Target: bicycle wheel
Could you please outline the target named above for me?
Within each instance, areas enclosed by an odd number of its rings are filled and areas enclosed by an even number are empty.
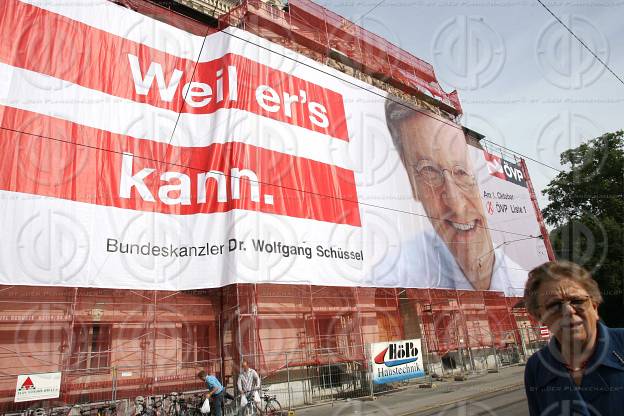
[[[252,402],[248,402],[242,410],[241,413],[242,416],[254,416],[256,415],[256,411],[255,406]]]
[[[271,399],[266,403],[265,408],[265,415],[281,415],[282,411],[282,409],[281,405],[278,400],[274,399]]]
[[[176,402],[172,402],[174,403],[171,403],[167,411],[167,416],[179,416],[180,413],[179,412],[178,404]]]
[[[198,408],[194,407],[189,407],[185,409],[185,414],[188,416],[199,416],[201,413]]]

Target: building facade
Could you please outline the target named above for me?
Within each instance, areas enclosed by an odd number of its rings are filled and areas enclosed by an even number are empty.
[[[13,403],[16,375],[62,371],[61,398],[40,403],[44,405],[118,399],[202,388],[195,375],[200,368],[211,368],[231,387],[242,359],[248,360],[271,385],[288,386],[280,401],[295,405],[337,396],[349,386],[354,395],[365,391],[370,343],[415,338],[422,338],[424,363],[430,373],[486,370],[529,354],[544,339],[535,323],[530,320],[519,298],[495,291],[333,286],[309,284],[237,283],[209,289],[175,291],[42,286],[10,284],[0,286],[0,411],[13,411],[33,405]],[[251,0],[241,2],[182,0],[163,5],[145,0],[116,0],[118,4],[195,34],[215,33],[228,27],[237,27],[345,73],[448,120],[458,122],[463,112],[456,92],[447,93],[438,85],[432,66],[332,12],[306,0],[290,1],[287,6]],[[467,131],[468,144],[481,149],[480,135]],[[537,220],[542,220],[535,204]],[[544,227],[541,236],[548,238]]]

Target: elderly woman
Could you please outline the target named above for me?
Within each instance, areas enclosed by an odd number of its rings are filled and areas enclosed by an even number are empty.
[[[525,371],[525,387],[531,415],[624,415],[624,330],[609,328],[599,321],[598,306],[603,300],[597,284],[587,270],[571,262],[546,262],[531,271],[525,287],[525,301],[529,314],[548,327],[553,336],[548,345],[529,358]]]

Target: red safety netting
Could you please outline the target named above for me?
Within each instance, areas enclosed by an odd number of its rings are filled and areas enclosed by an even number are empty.
[[[518,298],[505,298],[502,293],[435,289],[366,288],[271,284],[237,284],[215,289],[174,292],[76,288],[0,287],[4,296],[0,313],[0,365],[7,374],[20,374],[26,369],[31,372],[63,371],[62,399],[70,402],[82,397],[94,400],[108,398],[113,384],[118,398],[199,387],[195,375],[197,369],[211,366],[227,383],[232,384],[241,359],[245,359],[265,377],[277,375],[287,369],[355,363],[364,369],[368,364],[368,347],[371,343],[404,339],[421,338],[428,358],[434,354],[440,357],[457,350],[488,348],[499,349],[543,339]],[[15,387],[13,377],[0,377],[0,395],[8,398]]]
[[[221,29],[231,26],[242,28],[298,52],[302,53],[322,62],[329,56],[338,60],[346,60],[349,65],[386,82],[412,95],[432,98],[443,108],[457,115],[463,113],[456,90],[448,94],[443,91],[436,78],[432,65],[414,56],[383,38],[367,30],[319,5],[308,0],[300,0],[290,1],[286,11],[278,9],[259,0],[247,0],[219,18],[219,24]]]

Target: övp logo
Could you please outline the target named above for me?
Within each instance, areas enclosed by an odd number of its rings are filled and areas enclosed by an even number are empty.
[[[419,351],[413,342],[408,341],[403,343],[392,343],[388,345],[388,347],[381,351],[374,359],[375,364],[384,365],[388,367],[392,367],[417,361]]]
[[[517,164],[506,160],[498,156],[491,154],[484,150],[484,154],[488,170],[490,175],[527,188],[527,182],[521,167]]]

